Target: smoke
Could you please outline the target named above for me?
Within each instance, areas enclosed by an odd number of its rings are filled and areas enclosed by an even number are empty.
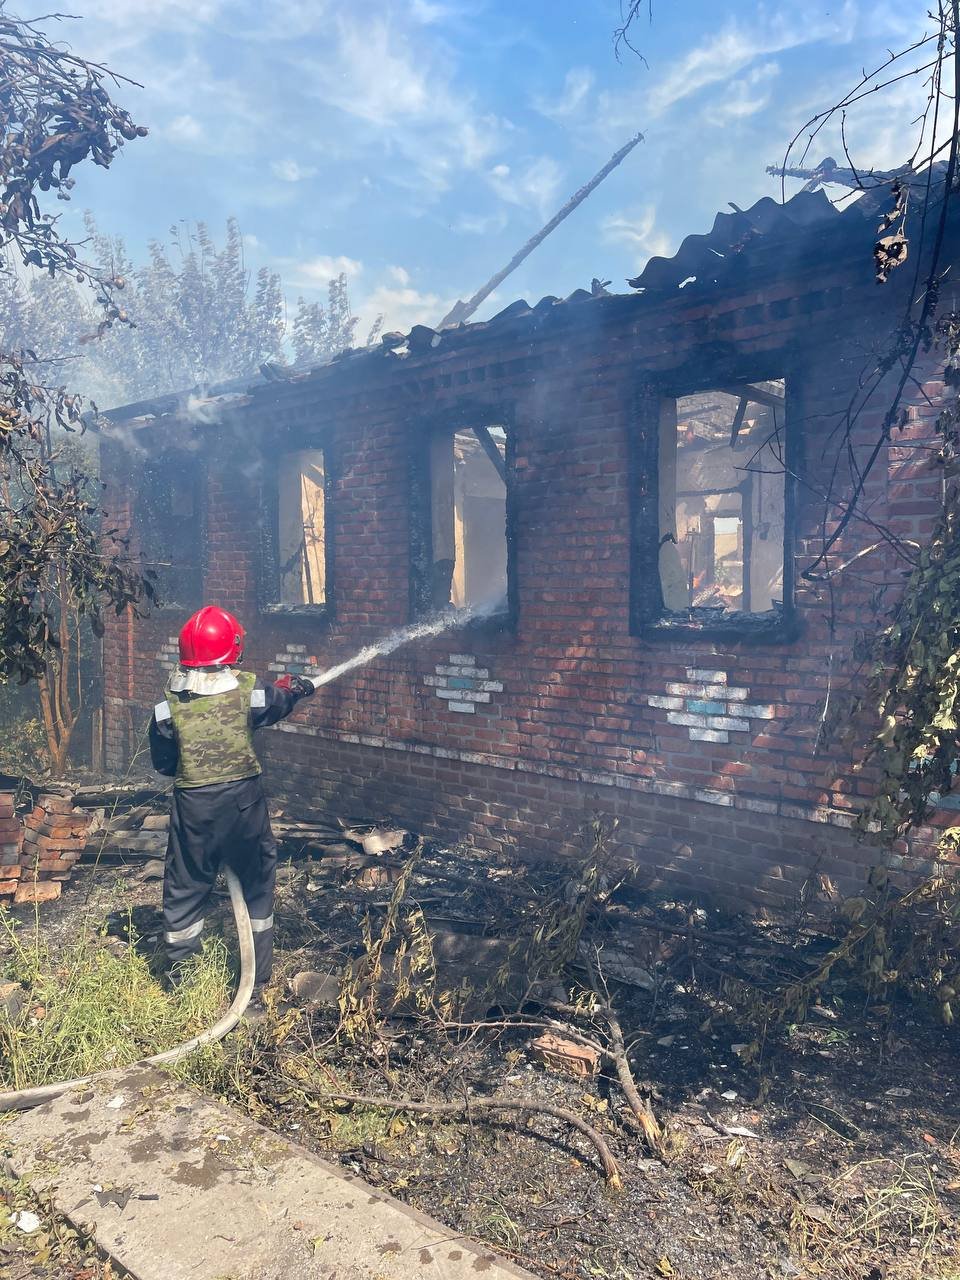
[[[458,612],[452,615],[443,615],[393,631],[373,645],[365,647],[352,657],[311,679],[316,689],[379,657],[386,656],[401,647],[416,640],[432,637],[471,621],[490,616],[502,607],[502,601],[489,601]]]

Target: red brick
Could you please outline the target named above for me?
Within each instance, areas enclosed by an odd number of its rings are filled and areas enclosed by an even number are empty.
[[[16,890],[14,899],[15,903],[41,903],[54,900],[60,897],[62,886],[61,881],[45,880],[20,883]]]

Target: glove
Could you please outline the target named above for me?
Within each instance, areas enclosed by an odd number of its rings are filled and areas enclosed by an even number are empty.
[[[308,678],[295,674],[285,674],[275,681],[275,687],[291,693],[298,699],[312,695],[315,691],[315,686]]]

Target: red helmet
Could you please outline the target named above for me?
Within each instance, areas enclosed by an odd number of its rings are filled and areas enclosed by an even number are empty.
[[[184,626],[179,635],[179,650],[180,666],[187,667],[227,666],[238,663],[242,658],[244,642],[244,630],[238,620],[231,614],[216,606],[205,606],[193,615]]]

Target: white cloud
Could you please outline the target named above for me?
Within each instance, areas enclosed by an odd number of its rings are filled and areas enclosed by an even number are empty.
[[[708,123],[721,126],[747,119],[765,109],[771,101],[773,82],[781,70],[777,61],[769,61],[747,71],[725,90],[724,94],[706,109],[705,118]]]
[[[562,172],[559,165],[550,157],[542,156],[530,162],[521,172],[515,172],[505,163],[496,164],[486,175],[490,185],[499,197],[506,202],[534,209],[542,216],[552,211],[559,191]]]
[[[645,264],[652,256],[668,256],[672,247],[669,237],[656,229],[656,208],[650,204],[633,209],[612,213],[601,221],[601,232],[605,241],[615,245],[627,245],[637,266]]]
[[[203,138],[203,129],[199,121],[189,114],[182,114],[173,119],[164,131],[166,137],[175,142],[186,144],[196,143]]]
[[[428,78],[430,68],[413,58],[404,34],[386,20],[354,20],[342,14],[336,22],[335,59],[315,65],[320,77],[314,88],[328,102],[348,114],[377,125],[389,125],[406,117],[420,118],[429,113],[433,99]]]
[[[484,235],[503,230],[507,223],[507,216],[501,209],[498,213],[484,216],[480,215],[460,214],[452,226],[455,231],[467,234]]]
[[[429,0],[411,0],[409,7],[411,15],[416,21],[424,25],[431,25],[436,24],[451,16],[453,11],[446,5]]]
[[[290,158],[279,160],[271,163],[271,170],[276,177],[284,182],[295,183],[308,179],[316,175],[317,169],[313,167],[302,166],[297,160]]]
[[[453,300],[444,300],[437,293],[420,291],[411,284],[402,285],[395,282],[379,284],[356,308],[360,321],[360,332],[365,333],[380,314],[384,317],[384,330],[406,332],[415,324],[437,325],[449,309]]]
[[[363,271],[363,264],[359,261],[343,255],[335,256],[320,255],[294,266],[291,278],[294,284],[309,288],[325,287],[330,280],[343,273],[350,280],[356,277]]]
[[[329,24],[324,42],[300,62],[306,92],[355,120],[361,128],[352,136],[358,152],[369,149],[396,155],[406,164],[389,166],[388,179],[414,190],[421,201],[449,188],[457,172],[482,170],[500,146],[509,124],[478,107],[474,93],[457,82],[455,56],[445,41],[425,36],[423,27],[403,25],[397,11],[359,17],[345,9]]]
[[[672,67],[647,95],[647,106],[653,115],[661,115],[675,104],[713,84],[726,83],[759,58],[820,41],[845,42],[852,36],[856,17],[856,8],[852,0],[846,0],[836,17],[811,18],[805,13],[799,22],[778,14],[769,22],[761,16],[749,29],[732,22],[691,50]]]
[[[173,27],[192,27],[208,23],[216,18],[223,7],[223,0],[87,0],[83,7],[84,18],[104,21],[115,27],[132,27],[142,31],[145,25],[162,29]]]
[[[411,278],[409,272],[401,266],[390,266],[388,269],[388,274],[393,281],[401,286],[408,286],[411,282]]]
[[[552,101],[539,95],[534,98],[534,107],[544,116],[551,119],[562,120],[574,114],[583,103],[593,87],[595,79],[594,73],[591,69],[583,67],[574,67],[566,73],[563,89],[558,99]]]

